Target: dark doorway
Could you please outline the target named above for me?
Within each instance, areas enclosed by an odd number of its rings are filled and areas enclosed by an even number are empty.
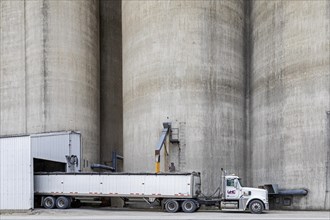
[[[47,160],[39,159],[34,158],[33,160],[34,164],[34,172],[65,172],[66,170],[66,164],[64,163],[56,162]]]

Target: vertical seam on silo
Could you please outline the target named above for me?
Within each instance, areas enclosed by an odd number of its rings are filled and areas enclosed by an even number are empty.
[[[330,206],[330,191],[329,187],[330,183],[329,181],[330,173],[330,105],[330,101],[329,99],[329,103],[327,111],[328,111],[326,117],[326,134],[327,144],[326,142],[327,147],[327,151],[326,168],[326,188],[324,205],[324,209],[327,210],[327,203],[329,208]],[[325,29],[328,39],[328,45],[330,45],[330,23],[329,25],[330,17],[330,1],[328,1],[326,7],[326,17],[328,17],[328,25],[326,31]],[[329,77],[329,91],[330,89],[330,75]],[[330,65],[328,65],[329,71],[330,74]],[[330,50],[329,52],[329,59],[330,57]]]
[[[43,23],[42,28],[43,28],[42,32],[43,42],[42,47],[43,53],[42,51],[43,57],[43,92],[42,96],[43,112],[43,124],[42,126],[44,131],[46,131],[46,116],[47,118],[46,111],[46,102],[47,82],[47,78],[46,80],[47,74],[47,52],[46,48],[48,41],[48,37],[47,33],[48,29],[48,4],[45,2],[48,0],[43,0],[42,7],[42,11]]]
[[[122,156],[123,154],[123,64],[122,59],[123,61],[122,50],[123,49],[122,44],[123,40],[122,39],[122,1],[119,1],[119,13],[120,13],[118,17],[120,19],[119,23],[120,31],[120,38],[119,36],[120,42],[120,59],[119,57],[120,63],[120,89],[119,96],[121,101],[120,106],[121,117],[120,128],[121,129],[120,133],[121,135],[120,140],[119,144],[120,142],[121,147],[119,146],[120,151],[119,151]]]
[[[253,1],[249,0],[245,2],[244,15],[245,22],[244,26],[244,55],[245,77],[245,89],[244,94],[245,92],[244,107],[244,127],[245,133],[244,142],[244,150],[243,148],[244,155],[243,159],[244,169],[243,168],[246,181],[248,181],[248,177],[249,175],[249,181],[253,182],[251,173],[248,175],[249,172],[251,172],[252,152],[251,149],[251,112],[250,105],[251,107],[250,85],[251,69],[252,55],[251,57],[252,51],[251,52],[252,47],[251,30],[252,25],[251,24],[251,5]]]
[[[2,30],[1,26],[2,16],[2,5],[0,0],[0,122],[1,122],[1,114],[2,110],[1,101],[1,76],[2,74],[1,75],[2,69],[1,71],[2,57]],[[2,133],[1,124],[1,123],[0,124],[0,137]]]
[[[276,54],[275,49],[274,52],[274,58],[279,56],[279,62],[276,66],[274,62],[274,74],[278,73],[277,79],[282,78],[282,74],[284,67],[284,61],[283,61],[285,54],[285,48],[283,45],[285,41],[284,40],[283,32],[285,23],[284,22],[285,15],[284,12],[284,7],[283,2],[280,2],[278,6],[279,7],[278,12],[279,16],[274,16],[275,22],[276,29],[274,30],[278,29],[276,27],[279,26],[281,31],[275,35],[278,35],[279,39],[274,39],[275,43],[273,44],[277,45],[276,44],[278,40],[280,41],[276,47],[275,45],[275,48],[279,48],[279,52],[278,50],[279,55]],[[282,141],[280,141],[279,148],[280,152],[279,153],[279,157],[284,159],[285,155],[285,144],[282,144]],[[283,86],[283,82],[279,81],[281,90],[284,92],[283,97],[280,98],[283,100],[283,105],[285,102],[285,97],[287,92]],[[287,161],[283,160],[282,161],[278,163],[279,170],[280,169],[286,170],[284,168],[286,167],[285,162]],[[282,123],[280,133],[281,131],[280,140],[284,140],[284,131],[282,130],[284,127]],[[276,83],[276,78],[274,83],[275,85]],[[275,12],[276,8],[275,10],[274,8],[274,14]],[[282,119],[285,120],[285,117]],[[280,20],[278,21],[275,20]],[[282,111],[283,113],[283,108]]]
[[[326,172],[326,176],[325,181],[326,179],[325,187],[326,187],[325,191],[324,208],[326,211],[327,207],[326,208],[328,202],[329,204],[330,202],[326,200],[330,199],[329,196],[330,192],[329,191],[329,184],[330,169],[329,171],[330,163],[330,111],[329,111],[327,112],[326,113],[326,136],[328,136],[327,139],[326,143],[327,147],[327,153],[326,158],[327,156],[326,163]],[[330,67],[329,68],[330,70]]]
[[[96,1],[97,7],[96,6],[97,13],[96,18],[98,26],[97,28],[98,36],[98,53],[99,51],[98,58],[98,62],[97,75],[98,81],[97,85],[98,91],[97,97],[98,95],[98,116],[97,120],[98,126],[97,130],[98,128],[97,134],[98,132],[99,151],[97,157],[98,155],[98,160],[101,164],[101,152],[102,148],[101,143],[101,101],[101,29],[100,31],[101,25],[101,4],[99,0],[97,3]]]
[[[26,49],[27,51],[26,44],[26,40],[27,42],[26,35],[26,0],[24,0],[24,63],[25,79],[24,86],[25,86],[24,90],[25,98],[24,96],[25,106],[25,133],[29,132],[27,130],[27,124],[28,123],[27,116],[27,81],[28,83],[27,76],[27,56]]]
[[[102,49],[103,43],[101,38],[102,38],[104,30],[100,28],[103,26],[102,17],[102,3],[100,0],[99,5],[99,29],[99,102],[99,119],[100,119],[99,123],[100,137],[99,136],[100,144],[100,153],[99,151],[100,159],[100,163],[102,163],[103,156],[102,158],[103,152],[103,137],[102,133],[103,127],[103,123],[101,120],[101,115],[103,115],[103,98],[102,94],[103,94],[102,89],[103,85],[102,78],[101,80],[103,70],[102,66],[103,62],[102,57]]]

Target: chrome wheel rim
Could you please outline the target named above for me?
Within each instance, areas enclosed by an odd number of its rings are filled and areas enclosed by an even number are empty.
[[[261,205],[258,203],[254,203],[252,206],[252,210],[255,212],[260,212],[261,210]]]

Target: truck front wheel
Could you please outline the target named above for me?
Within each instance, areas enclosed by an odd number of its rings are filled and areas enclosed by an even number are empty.
[[[196,204],[195,201],[191,200],[185,200],[182,204],[182,210],[187,213],[193,213],[195,210],[196,212],[197,206]]]
[[[165,208],[167,212],[174,213],[178,211],[179,209],[179,203],[175,200],[170,199],[170,200],[167,201],[165,205]]]
[[[48,197],[44,198],[43,203],[43,207],[47,209],[53,209],[55,206],[55,198],[52,196],[46,196]]]
[[[253,201],[249,204],[249,208],[251,212],[251,213],[256,214],[261,214],[263,212],[264,208],[263,203],[261,201],[255,200]]]

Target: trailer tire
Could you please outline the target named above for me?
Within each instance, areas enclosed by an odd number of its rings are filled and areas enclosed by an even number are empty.
[[[47,209],[51,209],[55,208],[55,204],[56,200],[55,199],[53,196],[46,196],[48,197],[44,198],[43,202],[41,203],[43,203],[43,207]]]
[[[197,206],[194,200],[188,199],[190,200],[186,200],[183,202],[181,207],[182,207],[183,212],[188,213],[192,213],[196,211],[197,207]]]
[[[256,214],[261,214],[263,212],[264,208],[264,206],[262,202],[258,200],[254,200],[250,202],[249,207],[251,213]]]
[[[56,207],[59,209],[66,209],[70,207],[71,200],[70,199],[70,198],[63,196],[61,196],[57,198],[56,201]]]
[[[71,207],[74,208],[80,208],[82,205],[80,200],[78,199],[76,199],[71,202]]]
[[[180,207],[178,202],[175,200],[171,199],[169,200],[165,203],[165,207],[166,211],[170,213],[174,213],[178,211]]]

